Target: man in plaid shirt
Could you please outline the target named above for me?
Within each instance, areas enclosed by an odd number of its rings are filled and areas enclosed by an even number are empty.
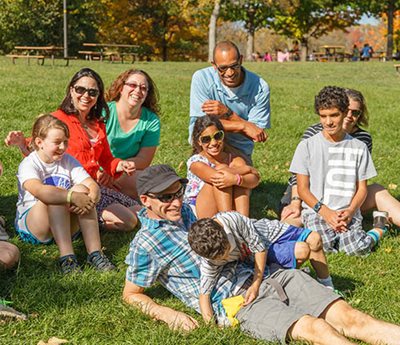
[[[181,203],[186,180],[178,177],[173,169],[166,165],[150,166],[137,174],[137,188],[142,204],[146,207],[138,213],[142,227],[133,240],[126,261],[128,265],[123,297],[126,302],[135,306],[154,319],[166,322],[171,329],[193,330],[198,326],[198,322],[188,314],[158,304],[145,294],[145,289],[158,281],[173,294],[189,306],[199,311],[198,300],[200,289],[200,259],[191,249],[187,240],[188,228],[195,219],[190,208]],[[293,339],[300,339],[321,344],[350,344],[343,335],[373,343],[397,344],[400,337],[400,327],[373,318],[354,309],[329,289],[325,288],[303,272],[296,270],[277,270],[270,275],[275,284],[269,283],[267,279],[261,284],[259,296],[256,300],[242,308],[236,315],[242,329],[257,338],[271,341]],[[221,304],[221,300],[235,295],[244,294],[253,274],[251,266],[246,267],[245,263],[237,262],[226,266],[211,296],[212,305],[219,322],[225,314]],[[282,291],[286,298],[282,300]]]

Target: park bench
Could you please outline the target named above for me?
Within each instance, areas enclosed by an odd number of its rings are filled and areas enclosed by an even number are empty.
[[[396,72],[400,72],[400,64],[395,64],[394,66],[396,70]]]
[[[97,60],[102,61],[107,57],[111,63],[119,61],[123,64],[128,58],[133,64],[136,59],[137,53],[136,54],[137,45],[117,44],[111,44],[89,43],[83,43],[83,48],[92,48],[92,50],[82,50],[77,52],[81,55],[84,55],[86,60]]]
[[[49,46],[15,46],[14,49],[15,53],[8,54],[7,57],[10,57],[12,59],[12,63],[15,64],[17,59],[27,59],[29,65],[31,59],[35,59],[38,64],[43,65],[46,58],[51,59],[53,66],[55,63],[55,61],[63,50],[63,47]],[[76,58],[74,57],[60,57],[66,62],[66,66],[70,65],[68,60]]]

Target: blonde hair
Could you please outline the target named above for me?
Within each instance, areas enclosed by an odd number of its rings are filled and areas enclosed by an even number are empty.
[[[32,149],[37,150],[39,149],[35,142],[35,138],[45,139],[50,129],[58,129],[62,130],[67,138],[69,139],[70,135],[69,129],[67,125],[63,122],[50,114],[40,114],[36,119],[33,125],[32,132],[32,138],[31,145]]]

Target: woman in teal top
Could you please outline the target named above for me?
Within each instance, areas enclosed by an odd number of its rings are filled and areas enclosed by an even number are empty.
[[[160,120],[157,114],[160,112],[158,91],[153,81],[147,73],[141,70],[131,69],[119,75],[110,87],[106,95],[110,112],[110,116],[106,123],[106,131],[111,150],[114,156],[125,160],[134,161],[137,170],[143,170],[151,164],[160,141]],[[123,192],[123,193],[132,197],[137,197],[136,187],[135,182],[136,178],[135,174],[128,176],[124,174],[116,181],[112,181],[108,176],[104,175],[103,179],[109,179],[109,184]]]

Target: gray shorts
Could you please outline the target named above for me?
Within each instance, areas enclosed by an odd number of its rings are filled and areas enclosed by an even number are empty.
[[[335,294],[332,290],[325,287],[320,284],[310,276],[298,270],[278,270],[270,276],[281,285],[288,298],[288,304],[284,303],[279,296],[275,288],[265,281],[260,285],[259,295],[256,300],[249,305],[241,309],[236,316],[240,324],[241,329],[253,337],[269,341],[280,341],[285,344],[288,331],[290,327],[304,315],[309,315],[317,317],[334,301],[340,299],[339,295]]]

